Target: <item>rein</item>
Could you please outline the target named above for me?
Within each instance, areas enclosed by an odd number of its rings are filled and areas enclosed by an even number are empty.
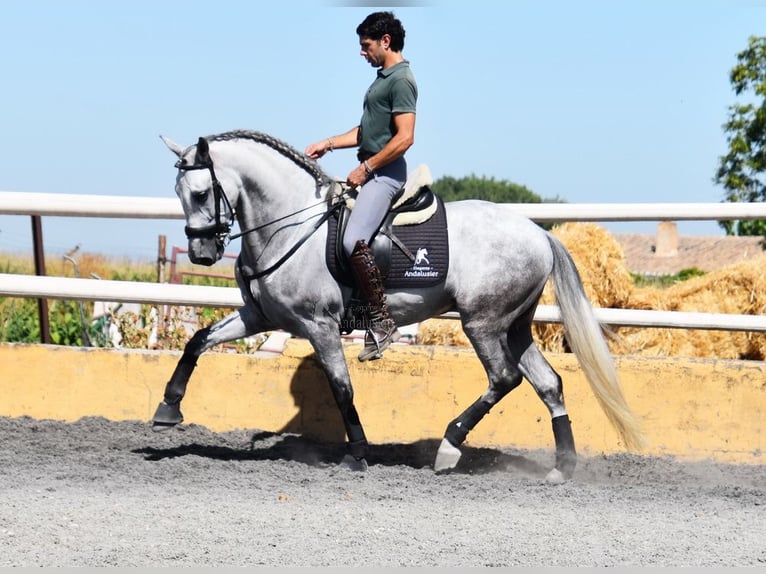
[[[300,213],[307,211],[325,203],[325,200],[288,214],[255,227],[246,230],[239,233],[230,235],[230,239],[237,239],[250,233],[258,231],[276,223],[280,222]]]
[[[307,233],[300,239],[281,257],[273,264],[266,269],[256,272],[248,273],[245,269],[240,257],[237,260],[237,265],[243,277],[249,281],[259,279],[270,274],[281,266],[337,211],[344,205],[341,201],[333,205],[327,210]],[[249,230],[232,237],[238,237],[244,234],[282,220],[290,216],[305,210],[304,209],[294,213],[263,225],[258,228]]]

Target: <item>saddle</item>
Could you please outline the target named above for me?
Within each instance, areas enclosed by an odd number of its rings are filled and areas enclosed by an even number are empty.
[[[370,245],[382,277],[385,288],[426,287],[435,285],[444,281],[448,267],[448,248],[446,215],[442,199],[434,194],[431,189],[433,181],[428,166],[420,164],[410,175],[402,188],[393,201],[391,209],[372,239]],[[355,286],[342,245],[342,240],[348,219],[355,202],[356,192],[339,184],[332,193],[331,204],[340,201],[345,203],[328,222],[326,261],[328,268],[336,280],[348,286]],[[344,201],[342,194],[347,196]]]
[[[409,175],[404,185],[396,194],[389,213],[389,217],[393,217],[391,224],[396,226],[405,225],[412,225],[424,222],[434,214],[437,208],[435,201],[436,197],[430,189],[433,181],[430,171],[426,165],[421,164]],[[347,214],[353,209],[358,190],[342,183],[340,191],[346,194],[345,204],[348,209]]]

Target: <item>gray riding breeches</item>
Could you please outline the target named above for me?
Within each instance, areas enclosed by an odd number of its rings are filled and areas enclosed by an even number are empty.
[[[343,246],[346,256],[350,256],[357,242],[363,240],[368,243],[384,219],[396,194],[405,183],[407,175],[407,167],[406,160],[402,157],[375,171],[374,175],[361,187],[348,220],[343,239]]]

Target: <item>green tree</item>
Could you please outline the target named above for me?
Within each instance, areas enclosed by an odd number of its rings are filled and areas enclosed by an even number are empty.
[[[503,180],[498,182],[493,178],[479,177],[471,176],[458,179],[448,176],[443,177],[435,181],[431,189],[445,201],[454,201],[468,199],[478,199],[501,203],[528,203],[561,202],[558,198],[553,200],[545,200],[524,186]]]
[[[729,149],[727,154],[719,158],[719,166],[713,181],[726,189],[726,202],[766,202],[766,37],[749,37],[747,49],[737,54],[737,63],[730,72],[730,81],[736,96],[750,96],[749,101],[729,105],[729,117],[723,128],[726,134]],[[766,235],[766,220],[743,220],[739,221],[719,221],[719,225],[725,229],[727,235]]]

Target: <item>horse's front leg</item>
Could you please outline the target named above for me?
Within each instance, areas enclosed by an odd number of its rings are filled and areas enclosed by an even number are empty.
[[[316,352],[316,356],[326,376],[343,421],[347,437],[348,453],[343,460],[342,465],[356,471],[366,471],[369,446],[363,427],[354,404],[354,392],[352,386],[341,339],[336,325],[332,324],[325,330],[312,329],[309,335],[309,339]]]
[[[180,404],[186,392],[187,384],[196,366],[198,358],[206,351],[219,344],[234,340],[240,339],[264,330],[258,326],[258,322],[252,312],[246,307],[242,307],[210,326],[197,331],[187,343],[174,371],[166,386],[163,400],[157,408],[152,420],[153,430],[160,431],[168,429],[184,421],[180,408]]]

